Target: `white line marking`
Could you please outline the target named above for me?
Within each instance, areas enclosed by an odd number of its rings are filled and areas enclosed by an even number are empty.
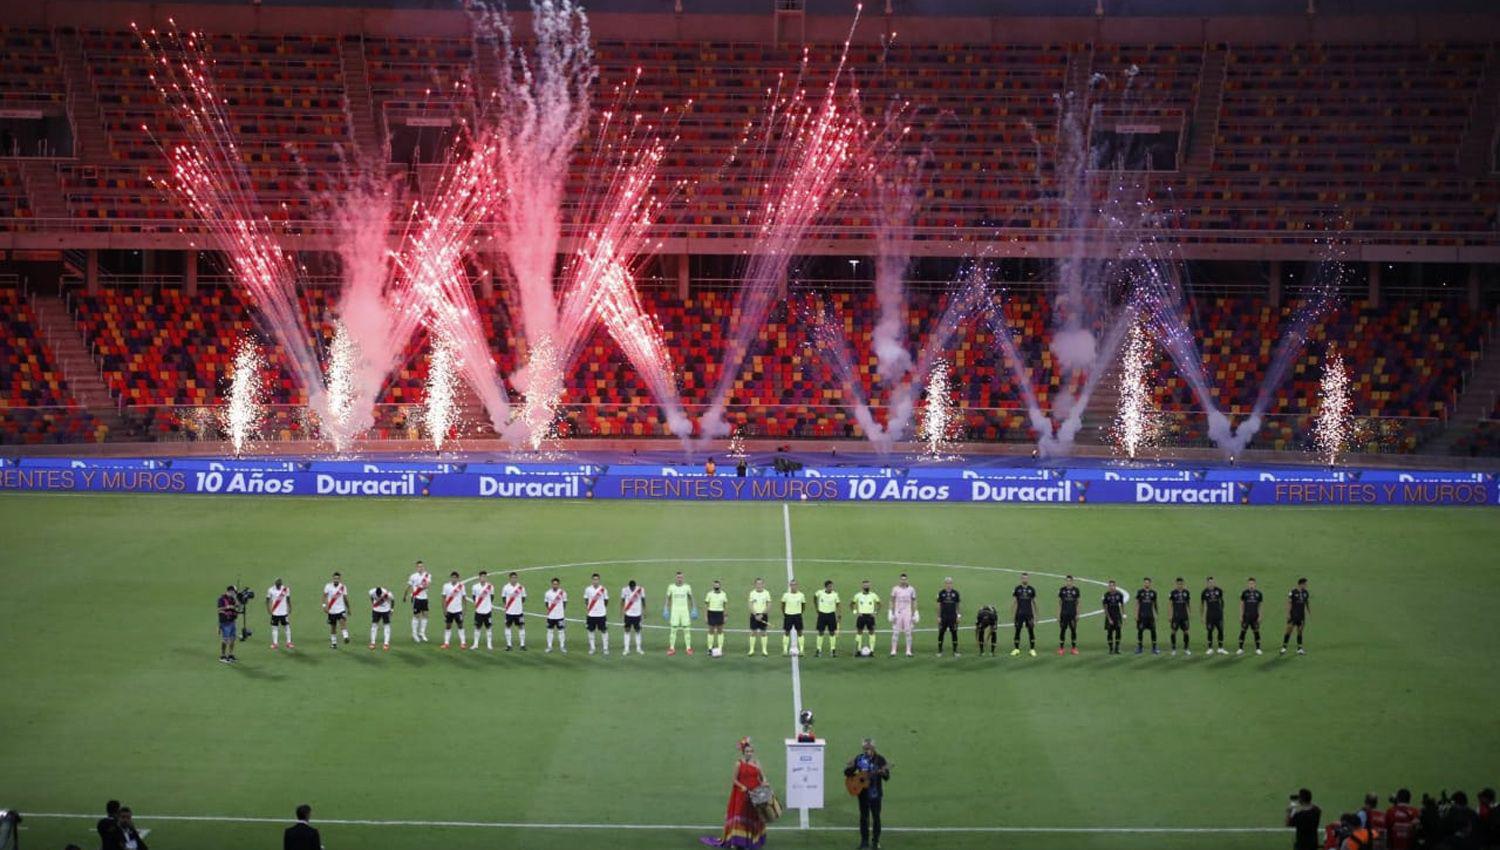
[[[800,644],[804,636],[793,633],[791,637],[794,651],[791,657],[791,666],[793,701],[793,738],[799,733],[799,725],[802,708],[802,699],[800,677]],[[788,503],[782,503],[786,565],[788,584],[795,579],[792,538]],[[808,809],[802,807],[799,811],[799,828],[805,830],[810,827],[810,815]]]
[[[912,827],[884,826],[884,832],[907,833],[957,834],[1015,833],[1044,834],[1233,834],[1239,833],[1278,834],[1289,832],[1287,828],[1259,826],[1247,827],[1048,827],[996,826]],[[379,826],[503,829],[673,831],[719,830],[723,825],[601,823],[568,823],[343,819],[318,818],[317,825]],[[290,825],[292,821],[282,818],[229,816],[143,815],[142,821],[267,824]],[[98,813],[28,813],[25,818],[96,820]],[[846,832],[852,829],[846,826],[815,826],[811,831]],[[791,828],[772,826],[770,830],[779,831]]]

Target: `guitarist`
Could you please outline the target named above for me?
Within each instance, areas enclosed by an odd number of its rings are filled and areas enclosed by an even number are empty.
[[[848,791],[857,797],[859,803],[861,848],[872,848],[876,850],[880,847],[881,815],[883,800],[883,784],[890,776],[890,766],[886,759],[876,751],[873,739],[863,738],[861,752],[847,762],[844,771]]]

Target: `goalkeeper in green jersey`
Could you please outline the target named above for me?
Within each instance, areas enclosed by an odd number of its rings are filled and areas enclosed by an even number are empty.
[[[679,632],[683,635],[686,654],[693,655],[690,621],[697,617],[691,586],[687,584],[683,572],[677,571],[674,582],[666,588],[666,605],[663,613],[669,624],[669,643],[667,655],[671,656],[676,654],[676,645]]]

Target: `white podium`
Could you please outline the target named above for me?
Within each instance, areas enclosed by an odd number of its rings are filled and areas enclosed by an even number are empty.
[[[821,738],[811,742],[800,742],[795,739],[785,739],[787,762],[785,807],[799,809],[799,821],[802,828],[809,827],[809,810],[824,808],[824,760],[826,741]]]

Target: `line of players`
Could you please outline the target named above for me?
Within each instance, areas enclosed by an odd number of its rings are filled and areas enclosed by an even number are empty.
[[[440,588],[444,623],[442,649],[449,649],[456,628],[459,648],[478,649],[482,633],[487,649],[493,649],[493,616],[497,603],[503,616],[504,649],[527,650],[523,608],[528,592],[515,571],[498,590],[483,569],[469,586],[455,570]],[[668,655],[675,655],[679,635],[687,654],[692,656],[692,622],[698,618],[697,599],[680,570],[665,592],[663,616],[669,623]],[[891,628],[890,655],[897,656],[900,638],[904,635],[906,656],[912,656],[914,627],[920,620],[916,590],[904,572],[889,592],[886,616]],[[607,627],[610,593],[595,572],[583,592],[589,654],[611,652]],[[1021,631],[1027,632],[1029,655],[1036,656],[1037,591],[1024,571],[1012,593],[1010,614],[1014,630],[1012,656],[1021,655]],[[843,616],[842,600],[830,579],[814,595],[817,657],[827,648],[835,656]],[[855,617],[855,654],[866,657],[874,654],[876,618],[884,602],[865,579],[847,607]],[[805,653],[805,594],[794,579],[780,598],[784,655]],[[749,615],[749,655],[768,655],[772,595],[760,577],[745,598]],[[412,605],[412,641],[426,642],[433,576],[419,560],[401,596]],[[338,571],[324,587],[321,606],[328,622],[331,648],[348,642],[349,592]],[[1058,654],[1078,654],[1077,635],[1081,590],[1069,574],[1058,592]],[[646,602],[645,589],[633,579],[620,591],[619,606],[624,633],[624,653],[644,654],[640,630]],[[569,594],[554,577],[543,594],[546,650],[567,653],[565,624]],[[946,578],[936,597],[939,657],[951,635],[953,656],[958,656],[962,599],[951,578]],[[1210,575],[1198,599],[1207,632],[1206,653],[1229,654],[1224,646],[1224,592]],[[1151,654],[1160,654],[1157,631],[1158,593],[1148,576],[1134,595],[1138,654],[1145,652],[1145,634],[1149,633]],[[1190,611],[1193,595],[1180,577],[1169,592],[1171,653],[1176,655],[1179,632],[1184,652],[1191,656]],[[1282,655],[1295,632],[1298,654],[1305,654],[1303,632],[1311,608],[1307,578],[1300,579],[1288,595]],[[1110,579],[1101,601],[1109,654],[1120,654],[1128,596]],[[1261,654],[1261,612],[1264,596],[1251,577],[1240,595],[1240,629],[1237,654],[1243,654],[1247,634],[1253,634],[1256,655]],[[369,648],[389,649],[394,592],[378,585],[368,591],[371,613]],[[717,579],[704,597],[709,653],[722,656],[729,597]],[[265,595],[271,622],[271,650],[279,648],[279,629],[286,629],[286,646],[291,649],[291,590],[279,577]],[[982,606],[975,618],[977,650],[995,655],[1000,613],[992,606]],[[474,610],[473,642],[468,642],[464,624],[465,606]]]

